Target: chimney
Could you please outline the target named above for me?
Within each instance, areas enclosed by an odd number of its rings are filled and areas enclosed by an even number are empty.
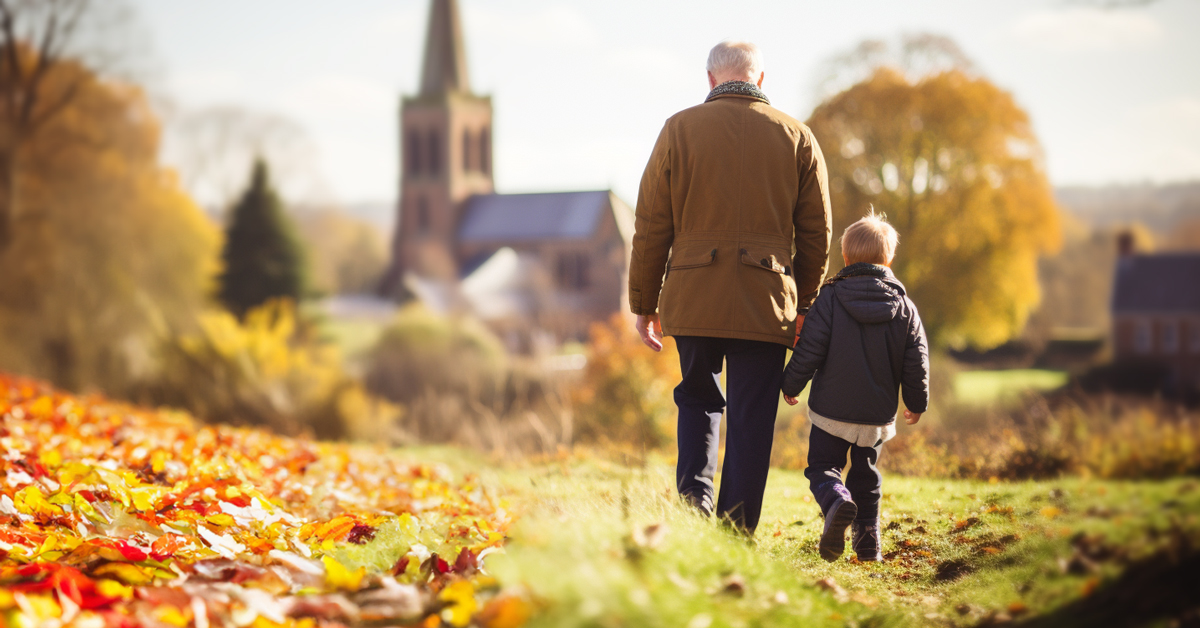
[[[1131,230],[1122,230],[1117,236],[1117,250],[1119,258],[1126,258],[1134,255],[1134,236]]]

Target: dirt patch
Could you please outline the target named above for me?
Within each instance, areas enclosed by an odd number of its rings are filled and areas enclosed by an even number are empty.
[[[956,559],[940,563],[937,567],[934,577],[936,581],[943,582],[956,580],[975,571],[975,567],[963,560]]]

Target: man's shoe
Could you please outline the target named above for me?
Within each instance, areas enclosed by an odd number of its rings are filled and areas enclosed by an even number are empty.
[[[824,530],[819,543],[819,549],[821,557],[828,562],[834,562],[843,554],[845,547],[845,535],[846,529],[853,521],[857,514],[857,505],[852,501],[839,498],[826,513]]]
[[[856,553],[858,560],[862,562],[878,562],[882,560],[880,537],[878,521],[868,523],[854,521],[851,526],[852,548]]]

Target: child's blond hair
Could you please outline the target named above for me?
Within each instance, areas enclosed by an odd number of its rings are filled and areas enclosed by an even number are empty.
[[[841,249],[847,265],[864,262],[885,265],[890,265],[894,258],[899,239],[896,230],[888,223],[883,215],[877,215],[872,207],[865,217],[847,227],[841,238]]]

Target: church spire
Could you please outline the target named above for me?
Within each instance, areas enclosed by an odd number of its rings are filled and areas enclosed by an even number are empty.
[[[457,0],[432,0],[425,50],[420,92],[422,96],[444,94],[454,92],[470,92],[464,43]]]

